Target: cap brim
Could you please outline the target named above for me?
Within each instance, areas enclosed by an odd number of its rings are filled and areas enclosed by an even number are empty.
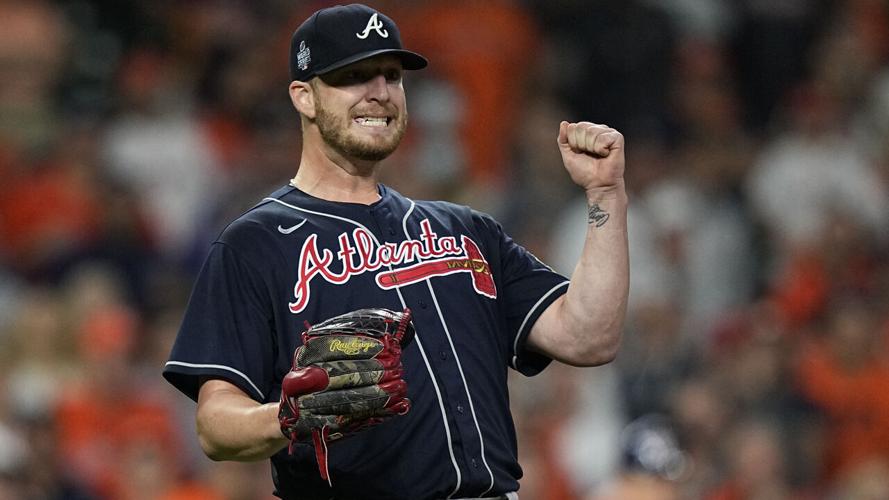
[[[414,52],[402,49],[381,49],[357,54],[320,69],[314,71],[314,75],[323,75],[346,66],[353,63],[379,55],[390,54],[396,55],[401,59],[403,68],[407,70],[418,70],[426,67],[429,64],[426,58]]]

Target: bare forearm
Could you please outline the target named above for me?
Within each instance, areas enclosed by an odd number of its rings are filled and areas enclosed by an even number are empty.
[[[629,269],[627,227],[627,194],[621,185],[613,189],[587,193],[589,214],[586,237],[581,256],[571,277],[571,283],[565,297],[562,314],[563,326],[568,334],[575,339],[581,364],[598,364],[612,360],[619,344],[626,308],[629,283]]]
[[[612,361],[619,346],[626,308],[629,283],[629,272],[627,230],[627,197],[622,185],[612,190],[588,193],[589,216],[585,241],[581,256],[573,272],[567,293],[548,308],[535,325],[531,338],[533,347],[560,361],[577,366],[593,366]]]
[[[225,460],[248,461],[264,459],[271,456],[287,445],[288,441],[281,433],[277,417],[278,403],[260,404],[254,401],[236,389],[232,390],[222,385],[213,386],[212,384],[225,384],[225,382],[210,380],[204,384],[199,396],[197,414],[197,432],[202,449],[212,460]]]

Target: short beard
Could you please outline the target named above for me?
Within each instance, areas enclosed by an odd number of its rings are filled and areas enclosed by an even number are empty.
[[[405,133],[407,122],[407,115],[406,111],[395,119],[395,134],[389,138],[381,141],[363,140],[348,133],[348,124],[342,118],[335,115],[316,103],[315,110],[316,115],[314,121],[318,127],[322,138],[330,147],[346,157],[366,161],[379,162],[392,154],[400,143]]]

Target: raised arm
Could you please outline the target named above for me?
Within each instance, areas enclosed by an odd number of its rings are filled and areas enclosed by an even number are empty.
[[[213,460],[253,461],[269,458],[288,444],[288,439],[282,434],[278,417],[279,403],[259,404],[234,385],[222,379],[209,379],[202,384],[199,392],[196,417],[197,431],[200,444],[206,455]]]
[[[606,126],[584,122],[574,123],[562,122],[559,127],[558,144],[565,167],[574,182],[584,189],[588,202],[588,221],[585,241],[581,256],[573,272],[567,293],[551,304],[541,315],[533,327],[529,337],[529,347],[562,362],[577,366],[594,366],[612,361],[618,350],[626,311],[629,283],[629,265],[627,231],[627,197],[624,182],[624,138],[619,132]]]

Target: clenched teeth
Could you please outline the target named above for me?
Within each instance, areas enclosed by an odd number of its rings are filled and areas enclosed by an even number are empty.
[[[364,126],[379,127],[385,127],[388,123],[388,118],[384,117],[359,117],[354,120],[359,124]]]

